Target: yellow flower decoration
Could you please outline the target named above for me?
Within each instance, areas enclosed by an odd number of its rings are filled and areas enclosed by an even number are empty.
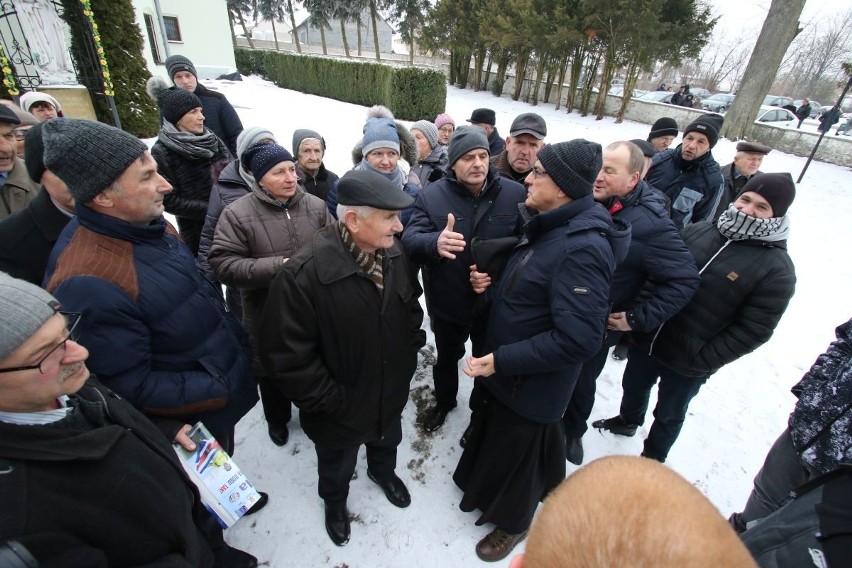
[[[10,95],[14,96],[20,94],[20,91],[16,88],[15,78],[13,74],[7,58],[2,46],[0,44],[0,68],[2,69],[3,77],[3,83]]]
[[[101,42],[101,38],[91,5],[91,0],[79,0],[84,8],[83,13],[89,19],[96,48],[102,70],[104,94],[111,97],[114,96],[114,89],[104,49]]]

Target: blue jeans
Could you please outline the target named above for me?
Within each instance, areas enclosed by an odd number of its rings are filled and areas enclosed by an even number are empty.
[[[619,412],[626,422],[640,425],[644,423],[648,407],[651,390],[659,377],[659,387],[657,404],[653,412],[654,420],[644,445],[644,454],[648,457],[664,462],[682,427],[690,401],[694,398],[708,377],[687,377],[677,373],[660,363],[654,358],[638,348],[630,347],[629,358],[622,380],[623,396]]]

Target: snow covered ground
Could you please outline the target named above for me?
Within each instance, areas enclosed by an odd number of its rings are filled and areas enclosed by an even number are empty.
[[[397,510],[367,477],[363,448],[347,504],[354,517],[350,544],[338,549],[324,532],[322,503],[316,493],[316,455],[294,415],[289,444],[279,449],[268,439],[260,404],[238,424],[236,459],[260,489],[270,493],[270,503],[262,512],[244,519],[226,533],[227,541],[256,555],[264,565],[278,567],[300,566],[367,567],[428,566],[456,567],[478,565],[474,544],[493,527],[475,527],[476,513],[463,513],[457,509],[461,494],[450,479],[461,453],[457,442],[469,420],[466,402],[472,381],[461,373],[460,404],[439,432],[427,435],[415,429],[416,408],[429,400],[432,378],[428,367],[423,366],[412,380],[411,403],[405,408],[397,471],[412,492],[412,506]],[[741,508],[751,488],[752,479],[774,439],[782,431],[795,400],[789,391],[833,338],[834,327],[852,317],[852,269],[849,265],[852,174],[849,169],[814,161],[809,169],[790,212],[792,228],[789,250],[798,271],[797,291],[772,340],[760,349],[723,369],[711,378],[693,402],[682,433],[671,453],[667,464],[697,486],[726,515]],[[211,82],[233,102],[245,126],[268,126],[289,150],[294,128],[317,129],[327,140],[326,166],[341,175],[351,167],[350,149],[360,139],[367,108],[278,88],[253,76],[240,83]],[[536,111],[547,120],[550,143],[583,137],[601,143],[647,137],[648,125],[587,117],[553,110],[553,105],[536,106],[450,86],[445,110],[461,125],[477,106],[496,110],[498,131],[506,137],[513,117],[523,112]],[[651,416],[633,439],[590,430],[584,439],[587,461],[610,454],[639,455]],[[610,360],[598,382],[598,396],[592,419],[616,414],[621,394],[620,381],[625,363]],[[797,179],[806,159],[774,151],[762,162],[764,172],[788,171]],[[722,166],[732,161],[735,143],[722,139],[712,152]]]

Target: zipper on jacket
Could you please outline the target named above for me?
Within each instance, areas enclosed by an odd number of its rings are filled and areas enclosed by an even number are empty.
[[[519,274],[523,269],[526,265],[531,257],[534,251],[531,249],[526,252],[515,268],[513,272],[505,290],[504,295],[508,295],[512,290]]]

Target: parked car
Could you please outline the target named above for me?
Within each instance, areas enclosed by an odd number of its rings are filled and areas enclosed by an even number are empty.
[[[811,108],[809,118],[815,118],[819,116],[821,112],[825,107],[818,102],[813,100],[809,100]],[[791,102],[798,109],[803,103],[804,99],[798,99]]]
[[[761,105],[768,106],[782,107],[786,105],[790,105],[793,103],[793,99],[787,96],[767,95]]]
[[[756,118],[755,122],[766,123],[772,124],[778,126],[794,126],[798,124],[798,119],[793,113],[786,109],[762,104]]]
[[[674,93],[666,91],[653,91],[644,94],[644,95],[637,97],[639,101],[640,100],[652,102],[667,103],[671,103],[671,98]]]
[[[623,96],[624,90],[623,85],[617,86],[612,86],[608,92],[609,95],[618,96]],[[637,98],[648,92],[640,89],[634,89],[632,92],[632,98]]]
[[[702,100],[702,107],[706,110],[717,113],[723,113],[729,109],[736,95],[725,93],[719,93]]]
[[[699,87],[691,87],[689,92],[695,97],[700,97],[702,100],[711,96],[713,94],[709,90]]]

